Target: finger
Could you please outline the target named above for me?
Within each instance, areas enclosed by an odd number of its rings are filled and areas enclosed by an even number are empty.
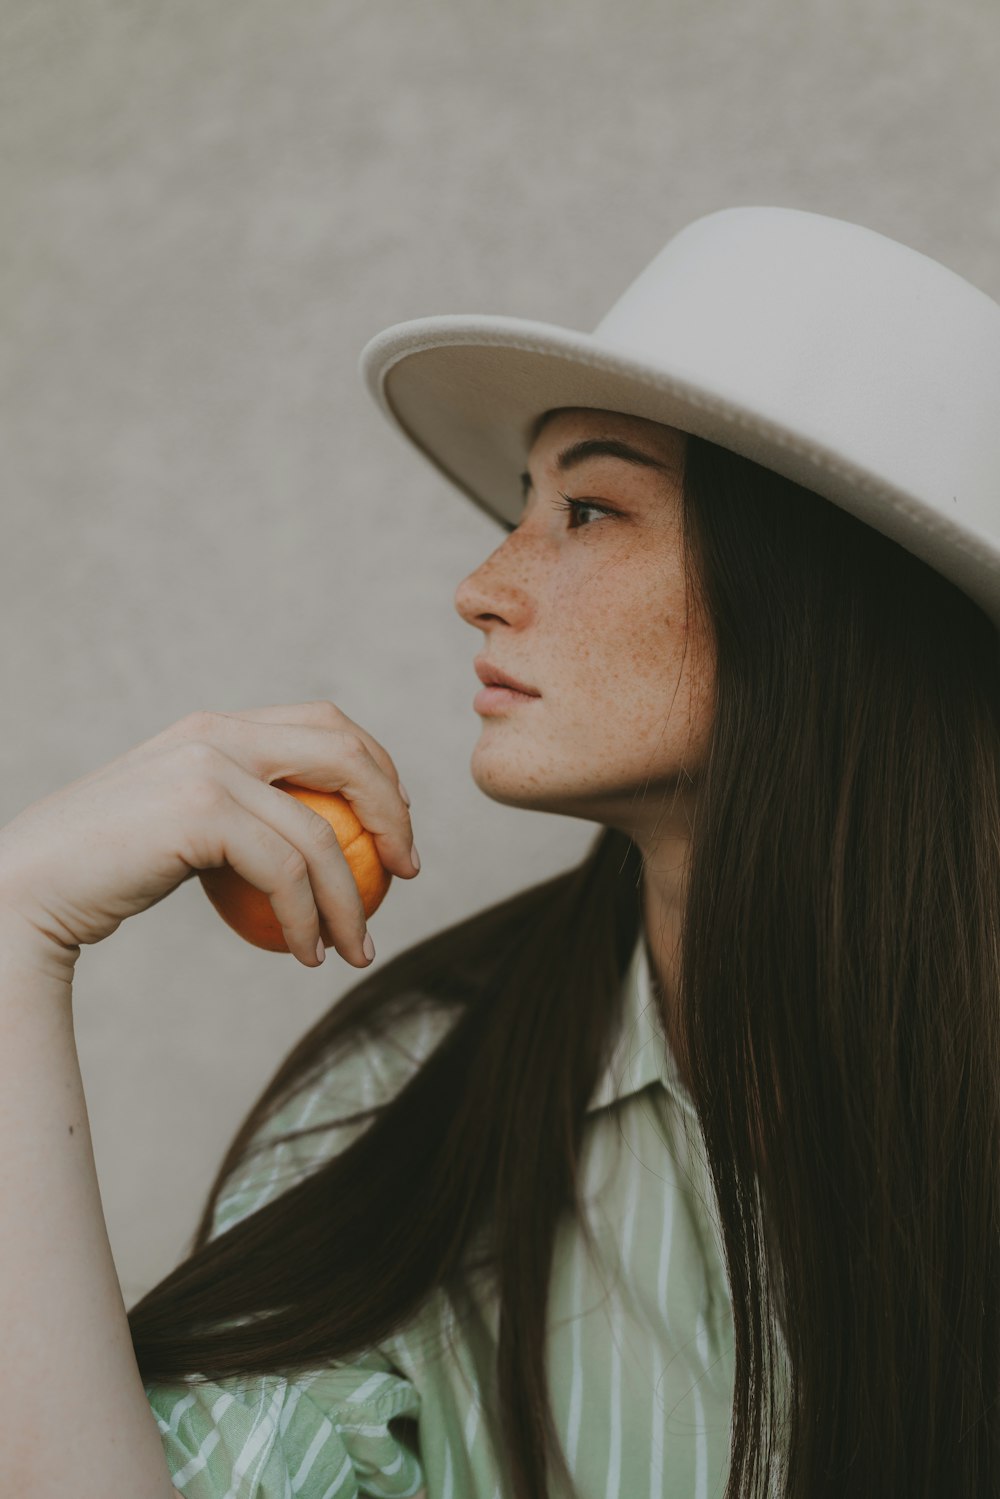
[[[219,753],[220,764],[207,795],[210,810],[197,819],[181,854],[197,871],[228,865],[268,898],[290,949],[307,966],[317,967],[317,942],[333,945],[345,960],[362,968],[370,965],[362,946],[368,926],[360,893],[330,826],[299,801],[251,776]]]
[[[351,730],[361,738],[384,773],[398,784],[400,778],[394,761],[388,751],[369,731],[352,719],[332,701],[324,699],[297,704],[273,705],[258,708],[235,710],[224,715],[252,722],[302,724],[324,728]]]
[[[391,872],[412,880],[418,871],[410,856],[414,841],[410,811],[402,797],[394,773],[388,776],[369,752],[367,736],[360,736],[351,728],[336,729],[258,719],[244,720],[233,715],[206,713],[189,723],[184,735],[188,741],[195,737],[222,751],[229,759],[264,783],[282,780],[316,790],[337,792],[346,798],[364,828],[372,834],[380,861]]]

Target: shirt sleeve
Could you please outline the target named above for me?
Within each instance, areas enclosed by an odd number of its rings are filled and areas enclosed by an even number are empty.
[[[356,1499],[360,1495],[383,1499],[422,1499],[426,1486],[419,1459],[401,1432],[389,1429],[396,1419],[418,1420],[420,1396],[410,1382],[391,1373],[352,1364],[324,1370],[293,1382],[274,1375],[215,1383],[147,1386],[146,1394],[157,1422],[172,1482],[186,1499]]]
[[[158,1426],[174,1487],[188,1499],[355,1499],[355,1495],[390,1499],[424,1499],[425,1479],[416,1448],[420,1397],[414,1385],[395,1371],[377,1347],[354,1360],[326,1367],[291,1381],[279,1375],[145,1385],[145,1392]],[[386,1065],[386,1052],[370,1043],[361,1045],[318,1082],[283,1107],[254,1139],[255,1149],[217,1200],[210,1237],[216,1236],[278,1196],[330,1156],[344,1149],[366,1125],[353,1123],[281,1144],[272,1140],[278,1133],[340,1118],[377,1101],[400,1086],[411,1066]],[[441,1032],[437,1025],[423,1032],[425,1044]]]

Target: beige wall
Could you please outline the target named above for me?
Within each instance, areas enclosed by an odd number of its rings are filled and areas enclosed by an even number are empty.
[[[371,925],[382,960],[428,932],[578,860],[596,826],[502,807],[480,794],[467,767],[478,732],[471,661],[482,640],[453,610],[454,587],[498,542],[501,534],[394,437],[355,375],[360,346],[385,324],[444,310],[520,314],[588,329],[668,236],[699,214],[738,203],[793,205],[861,222],[941,259],[1000,299],[1000,9],[986,0],[738,3],[464,0],[132,4],[103,0],[12,0],[1,23],[0,360],[4,516],[0,642],[4,715],[0,821],[200,706],[227,709],[329,696],[389,747],[410,790],[423,874],[396,885]],[[81,958],[76,989],[77,1032],[111,1240],[128,1304],[177,1262],[229,1135],[290,1045],[355,977],[334,952],[318,972],[239,942],[191,882]]]

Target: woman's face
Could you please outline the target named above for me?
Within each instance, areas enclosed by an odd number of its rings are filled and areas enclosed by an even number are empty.
[[[680,521],[685,434],[652,421],[590,409],[565,409],[548,418],[527,456],[525,509],[519,525],[456,590],[455,607],[463,619],[483,633],[478,656],[539,692],[481,713],[481,731],[471,762],[473,778],[484,793],[502,803],[591,819],[639,836],[663,822],[662,795],[677,792],[679,808],[693,793],[709,740],[714,696],[714,656],[708,636],[686,596]]]

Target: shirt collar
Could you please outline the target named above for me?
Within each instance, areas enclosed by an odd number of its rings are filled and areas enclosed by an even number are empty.
[[[641,927],[633,954],[623,979],[623,1006],[619,1033],[610,1059],[597,1081],[587,1108],[588,1114],[618,1102],[652,1084],[660,1084],[689,1107],[693,1107],[687,1090],[681,1081],[675,1060],[661,1028],[660,1016],[644,931]]]

